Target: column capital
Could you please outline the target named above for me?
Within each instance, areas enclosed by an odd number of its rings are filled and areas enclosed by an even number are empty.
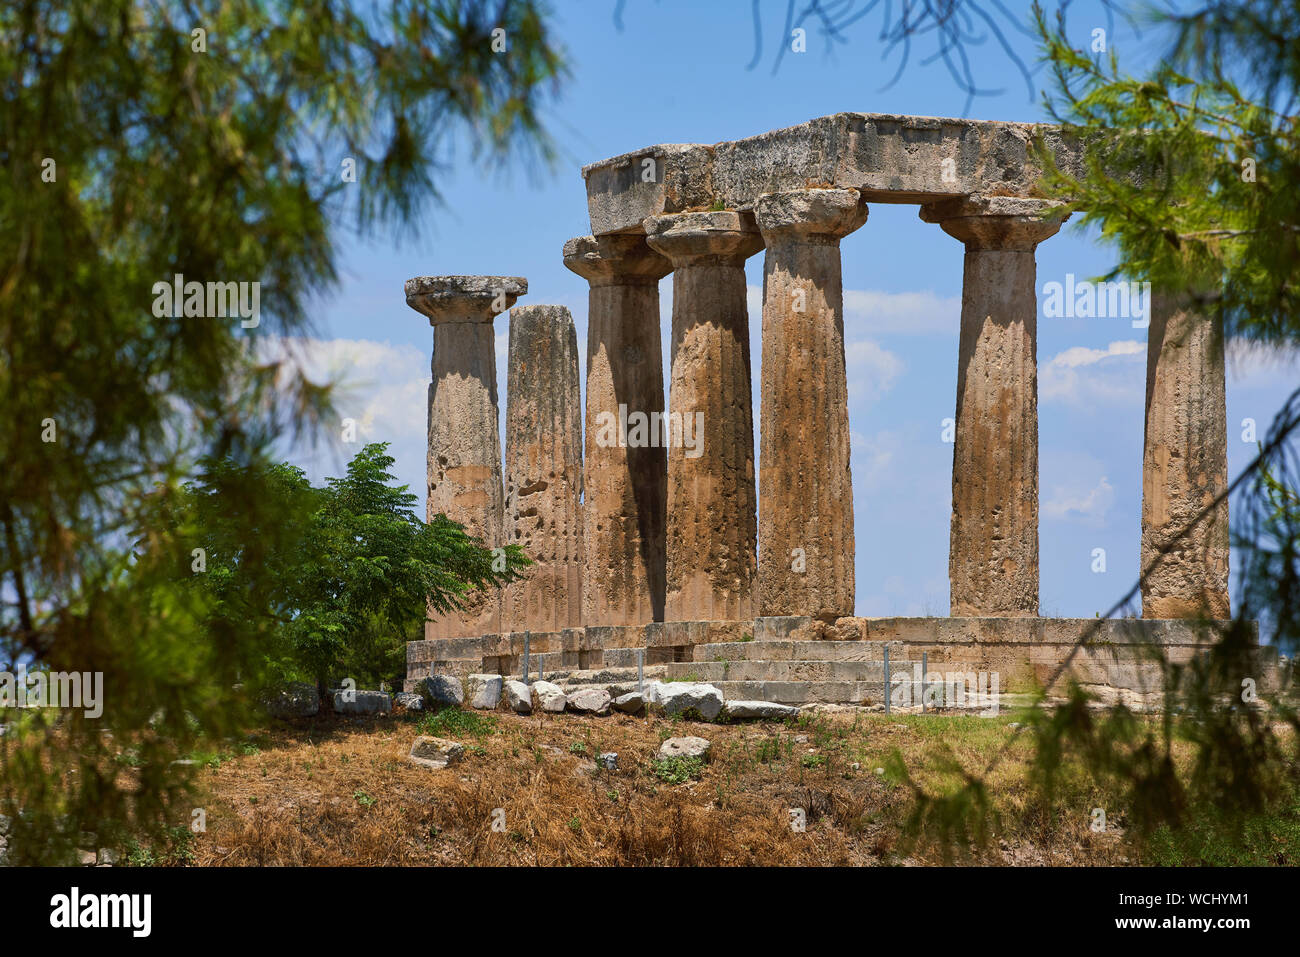
[[[591,282],[591,286],[639,285],[656,283],[673,270],[671,262],[648,246],[644,234],[610,234],[609,235],[576,237],[567,241],[563,249],[563,259],[565,267]]]
[[[526,294],[528,285],[524,277],[492,276],[423,276],[406,280],[404,287],[408,306],[426,316],[433,326],[450,323],[490,323],[497,315],[513,306],[519,296]]]
[[[970,195],[922,205],[918,214],[923,221],[940,225],[943,230],[966,245],[970,250],[1031,250],[1039,243],[1055,234],[1069,216],[1061,202],[1011,197]]]
[[[741,266],[747,258],[762,250],[764,243],[751,212],[707,211],[669,214],[649,217],[643,221],[648,245],[669,259],[674,266],[715,264]]]
[[[858,190],[851,188],[817,188],[768,193],[761,196],[754,202],[754,213],[758,227],[769,245],[775,240],[828,244],[835,243],[864,224],[868,216],[868,209]]]

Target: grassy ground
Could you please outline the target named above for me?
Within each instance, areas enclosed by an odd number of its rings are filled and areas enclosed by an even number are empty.
[[[183,857],[201,865],[414,865],[427,864],[550,865],[852,865],[940,863],[938,851],[906,841],[902,824],[911,806],[910,792],[881,771],[896,750],[920,781],[954,780],[939,755],[945,746],[962,766],[978,772],[1014,732],[1010,718],[836,715],[794,721],[718,725],[651,717],[521,716],[447,710],[436,716],[322,720],[274,727],[241,747],[208,757],[200,778],[208,831],[195,839]],[[1136,863],[1141,859],[1123,836],[1122,815],[1112,812],[1107,833],[1089,828],[1091,809],[1107,803],[1083,781],[1067,781],[1049,814],[1023,783],[1023,763],[1032,743],[1018,739],[990,782],[1001,824],[993,839],[964,858],[972,863],[1094,865]],[[443,771],[429,771],[405,760],[413,739],[422,732],[453,738],[467,745],[463,761]],[[668,737],[694,734],[713,742],[708,764],[653,761],[658,745]],[[610,751],[618,753],[618,770],[598,769],[596,757]],[[791,809],[802,809],[806,829],[796,830]]]

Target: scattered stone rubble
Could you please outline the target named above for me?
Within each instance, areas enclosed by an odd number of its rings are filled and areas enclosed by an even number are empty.
[[[467,679],[467,692],[470,698],[471,707],[482,710],[494,710],[501,700],[503,680],[500,675],[472,674]]]
[[[457,742],[433,736],[420,736],[413,742],[409,757],[411,763],[431,769],[439,770],[457,762],[464,756],[464,746]]]
[[[385,714],[390,712],[392,703],[390,695],[377,691],[349,690],[339,690],[334,693],[333,706],[337,714],[358,714],[362,715]]]
[[[687,736],[669,738],[663,742],[657,754],[657,758],[664,760],[674,758],[698,758],[707,761],[711,750],[711,744],[707,739],[696,736]]]
[[[269,715],[278,718],[312,717],[318,714],[320,706],[320,697],[317,689],[314,685],[303,682],[292,682],[263,699],[262,703]]]
[[[643,715],[647,708],[666,715],[713,722],[725,713],[729,719],[778,720],[796,716],[799,708],[768,701],[742,700],[726,702],[722,691],[714,685],[702,682],[649,680],[639,689],[626,687],[627,676],[618,669],[602,669],[588,672],[565,672],[554,675],[560,683],[539,679],[529,683],[496,675],[475,674],[468,677],[470,707],[482,710],[494,710],[502,704],[516,714],[549,713],[571,713],[606,717],[614,713]],[[435,708],[463,705],[465,698],[459,679],[446,675],[432,675],[424,680],[424,702]],[[655,673],[660,675],[664,669],[656,667]]]

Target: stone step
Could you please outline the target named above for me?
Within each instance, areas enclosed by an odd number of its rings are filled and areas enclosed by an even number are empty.
[[[793,640],[786,639],[702,644],[694,647],[694,663],[748,660],[782,661],[881,661],[887,646],[892,661],[908,661],[908,647],[904,642]]]
[[[657,649],[617,648],[607,648],[598,652],[580,652],[565,651],[531,652],[528,659],[530,677],[536,676],[539,669],[548,675],[553,672],[583,670],[597,670],[601,668],[637,668],[638,650],[646,667],[663,660]],[[509,670],[514,676],[522,676],[525,658],[521,655],[506,657],[484,658],[488,673],[500,669]]]
[[[808,704],[841,704],[874,705],[883,704],[883,681],[753,681],[723,680],[710,682],[721,691],[725,700],[758,700],[798,706]]]
[[[546,675],[544,679],[558,685],[567,692],[581,688],[593,687],[604,688],[614,696],[636,689],[638,677],[636,668],[603,668],[587,670],[561,670]],[[648,666],[643,669],[644,682],[661,681],[666,677],[664,665]]]
[[[664,666],[668,680],[686,680],[716,683],[722,681],[824,681],[841,682],[867,681],[882,682],[884,675],[883,660],[851,661],[801,660],[792,661],[742,660],[733,661],[672,663]],[[891,671],[904,670],[895,668],[891,658]]]
[[[750,698],[795,706],[818,704],[851,705],[884,708],[883,682],[877,681],[720,681],[711,683],[722,692],[725,700],[744,700]],[[999,712],[1028,702],[1031,696],[1002,694],[999,698],[973,692],[966,695],[961,708],[956,707],[956,702],[931,703],[928,710],[938,713],[981,713],[996,706]],[[895,687],[894,711],[900,713],[921,713],[920,695],[899,698],[900,689]]]
[[[573,669],[556,671],[554,679],[548,675],[547,680],[555,680],[558,684],[560,679],[573,683],[595,684],[636,681],[638,676],[638,669],[634,667],[607,667],[598,669],[580,670]],[[669,665],[646,665],[643,670],[644,680],[663,679]]]
[[[528,675],[530,680],[536,679],[540,672],[543,679],[550,680],[553,674],[566,674],[579,671],[600,670],[596,668],[584,668],[576,652],[553,652],[531,653],[528,658]],[[509,659],[501,658],[485,659],[483,670],[487,673],[506,673],[507,677],[522,678],[524,667],[523,655]],[[604,654],[606,667],[611,664],[608,651]],[[635,659],[630,663],[635,671]],[[614,662],[621,665],[625,662]]]
[[[635,686],[639,674],[635,663],[630,667],[608,667],[584,669],[563,665],[560,652],[531,655],[528,681],[533,682],[542,679],[564,687],[596,685]],[[447,667],[447,662],[439,662],[432,673],[453,675],[464,681],[467,675],[477,673],[497,673],[483,667],[481,662],[468,661],[456,662],[457,668]],[[645,682],[666,678],[664,664],[645,664],[642,670]],[[403,690],[410,692],[417,691],[422,677],[408,678],[404,682]],[[523,680],[522,669],[503,675],[504,679]]]

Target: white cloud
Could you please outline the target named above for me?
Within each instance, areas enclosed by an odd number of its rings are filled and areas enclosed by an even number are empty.
[[[348,460],[366,442],[390,442],[389,453],[396,460],[393,470],[399,482],[410,485],[412,491],[423,497],[427,435],[427,389],[430,378],[429,355],[413,345],[361,339],[319,339],[296,337],[269,337],[260,341],[262,359],[291,358],[314,383],[334,382],[333,404],[338,420],[349,418],[356,422],[357,443],[344,445],[339,442],[340,432],[332,429],[315,448],[310,445],[292,450],[289,456],[318,483],[327,475],[339,475]]]
[[[904,369],[904,364],[900,357],[869,338],[846,342],[845,351],[850,404],[876,401],[893,387]],[[757,368],[761,360],[762,286],[747,285],[747,307],[750,321],[752,360]],[[897,299],[908,299],[929,294],[902,294],[891,297],[887,294],[865,294]],[[847,313],[850,293],[845,291]],[[889,331],[873,327],[868,332]],[[846,321],[846,339],[849,334]]]
[[[359,435],[366,441],[384,441],[413,436],[424,438],[426,424],[427,385],[429,380],[429,357],[412,345],[360,339],[339,339],[281,338],[270,347],[293,357],[313,382],[335,382],[334,401],[339,418],[352,418],[357,422]]]
[[[852,430],[850,437],[851,471],[855,493],[876,486],[889,471],[901,446],[900,437],[894,432],[880,431],[871,436]]]
[[[1085,491],[1077,482],[1067,486],[1056,485],[1041,507],[1043,516],[1050,519],[1075,520],[1090,525],[1102,525],[1108,512],[1115,500],[1115,490],[1110,484],[1107,477],[1103,475],[1095,486]]]
[[[845,289],[844,296],[846,331],[852,329],[874,334],[888,333],[901,334],[948,334],[956,336],[959,330],[961,303],[959,297],[940,297],[931,292],[915,292],[893,293],[874,290],[859,290]]]
[[[1145,355],[1145,344],[1136,340],[1124,340],[1110,343],[1105,350],[1083,347],[1073,347],[1060,353],[1050,361],[1050,365],[1071,368],[1093,365],[1109,358],[1120,356]]]
[[[889,334],[949,334],[955,337],[959,331],[960,313],[960,297],[940,297],[931,292],[913,292],[893,293],[874,290],[845,289],[843,293],[846,337],[859,333],[868,335]],[[761,322],[762,302],[762,285],[747,285],[747,304],[751,324]]]
[[[1042,402],[1061,402],[1080,407],[1116,405],[1141,411],[1144,402],[1146,369],[1146,342],[1137,340],[1122,340],[1109,343],[1104,349],[1077,346],[1064,350],[1039,366],[1039,397]],[[1226,376],[1230,397],[1246,389],[1250,393],[1276,393],[1276,402],[1294,389],[1300,378],[1300,350],[1279,350],[1250,343],[1229,343],[1226,360]]]
[[[1121,404],[1140,407],[1144,396],[1146,344],[1136,340],[1112,341],[1104,350],[1079,346],[1066,349],[1039,367],[1039,401],[1061,401],[1076,405]]]
[[[871,340],[863,340],[846,344],[846,363],[849,399],[851,406],[861,402],[875,402],[893,387],[904,368],[904,364],[898,356]]]
[[[1281,350],[1256,343],[1237,341],[1229,344],[1226,357],[1226,376],[1230,386],[1253,388],[1275,388],[1289,392],[1293,390],[1300,379],[1300,350],[1292,349]]]

